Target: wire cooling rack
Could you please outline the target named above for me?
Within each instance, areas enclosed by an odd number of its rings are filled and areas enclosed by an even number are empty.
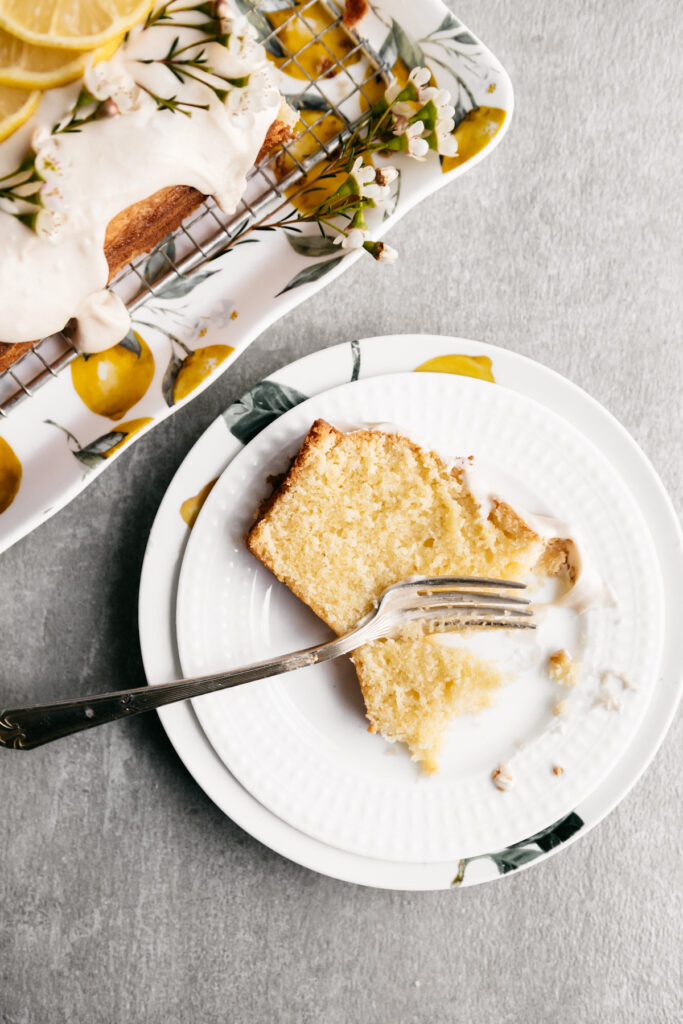
[[[323,158],[332,154],[346,134],[352,131],[362,117],[361,99],[369,106],[375,101],[366,88],[380,76],[385,80],[390,68],[361,35],[343,25],[342,9],[332,0],[292,0],[291,11],[276,28],[268,21],[267,0],[245,0],[251,10],[250,17],[262,44],[277,60],[287,84],[286,99],[294,109],[313,111],[311,123],[304,126],[292,143],[280,145],[250,170],[246,191],[236,211],[226,218],[212,198],[206,198],[192,215],[173,233],[173,247],[166,238],[153,250],[129,263],[109,286],[120,295],[131,313],[151,297],[161,297],[173,282],[189,277],[201,264],[227,250],[238,233],[286,199],[286,191]],[[54,377],[78,355],[66,331],[38,341],[9,368],[0,373],[0,417],[8,416],[9,411]],[[329,44],[330,35],[343,32],[349,44],[340,57]],[[330,123],[333,114],[342,126],[328,138],[322,122]],[[298,34],[305,40],[297,50],[287,45],[287,41]],[[302,151],[311,149],[307,156],[301,157]]]

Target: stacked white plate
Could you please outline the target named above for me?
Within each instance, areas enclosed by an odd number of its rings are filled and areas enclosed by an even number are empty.
[[[213,423],[182,463],[160,507],[150,537],[141,579],[139,632],[149,684],[213,672],[320,642],[330,635],[325,626],[245,550],[244,537],[270,478],[284,468],[316,417],[338,424],[395,423],[418,442],[450,455],[474,455],[476,465],[520,507],[570,522],[580,533],[584,549],[616,597],[616,606],[584,612],[575,625],[542,635],[548,651],[568,644],[583,662],[583,679],[560,729],[552,714],[551,683],[542,680],[532,659],[521,663],[495,708],[454,723],[439,776],[423,777],[404,751],[369,733],[351,664],[334,662],[164,709],[160,716],[170,739],[195,779],[218,805],[249,833],[292,860],[338,878],[387,888],[432,889],[491,880],[541,860],[594,825],[625,795],[649,762],[666,732],[680,696],[683,643],[673,618],[683,587],[683,557],[680,528],[662,485],[642,452],[613,418],[583,392],[546,368],[512,353],[471,341],[420,335],[370,339],[318,352],[294,363],[259,384]],[[495,383],[450,372],[412,372],[418,368],[461,371],[469,362],[452,356],[489,358]],[[503,794],[491,782],[491,770],[501,760],[511,766],[516,786]],[[620,694],[604,701],[605,672]],[[206,497],[191,531],[186,519]]]

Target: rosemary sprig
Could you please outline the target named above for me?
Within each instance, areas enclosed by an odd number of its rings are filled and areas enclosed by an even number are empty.
[[[169,22],[175,22],[176,15],[180,13],[191,12],[198,12],[204,14],[214,22],[214,3],[193,3],[182,6],[177,6],[182,0],[167,0],[167,2],[149,12],[145,21],[144,30],[159,25],[163,25]],[[189,27],[197,27],[193,25]]]
[[[15,170],[0,178],[0,200],[14,205],[7,211],[17,216],[27,212],[23,204],[40,205],[39,191],[43,182],[36,170],[33,155],[29,155]]]
[[[227,95],[227,86],[242,88],[248,83],[248,76],[233,78],[224,75],[214,69],[209,63],[205,47],[208,43],[215,42],[225,46],[226,37],[222,35],[212,35],[179,47],[179,37],[175,37],[164,57],[139,59],[138,62],[146,65],[159,64],[166,67],[182,85],[189,79],[211,89],[221,102],[224,102]],[[187,52],[198,48],[203,47],[192,55]]]
[[[82,87],[70,114],[52,127],[51,134],[73,133],[81,130],[82,126],[99,118],[102,114],[102,103],[93,96],[86,88]]]
[[[191,118],[191,110],[183,108],[192,108],[204,110],[209,110],[209,104],[203,104],[193,103],[186,101],[178,100],[177,96],[165,97],[160,96],[145,86],[138,83],[138,86],[154,100],[159,110],[168,110],[172,112],[179,112]]]

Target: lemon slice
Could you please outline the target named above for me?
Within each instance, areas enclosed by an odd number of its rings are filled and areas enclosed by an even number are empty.
[[[57,87],[68,83],[82,76],[90,60],[96,61],[110,57],[120,44],[122,37],[117,37],[93,53],[86,51],[47,48],[28,43],[0,29],[0,84],[26,89],[45,89]]]
[[[154,0],[31,0],[0,0],[0,28],[34,45],[61,49],[84,50],[97,48],[115,37],[123,34],[146,15],[152,6]]]
[[[19,128],[35,111],[40,101],[41,95],[40,91],[27,92],[26,90],[11,88],[0,84],[0,142],[6,138]]]

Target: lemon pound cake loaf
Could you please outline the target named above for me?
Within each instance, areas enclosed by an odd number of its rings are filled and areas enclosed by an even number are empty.
[[[519,579],[530,572],[543,552],[544,542],[508,504],[494,501],[486,518],[467,487],[463,470],[450,468],[436,453],[422,449],[400,434],[364,430],[343,434],[321,419],[314,423],[282,484],[263,509],[247,538],[248,549],[338,634],[349,631],[375,604],[386,587],[414,574],[431,576],[468,575]],[[371,729],[382,733],[389,740],[407,743],[412,757],[428,772],[436,771],[448,724],[455,715],[478,711],[491,703],[502,680],[498,668],[461,648],[447,647],[437,635],[416,638],[379,640],[358,650],[353,656]]]

